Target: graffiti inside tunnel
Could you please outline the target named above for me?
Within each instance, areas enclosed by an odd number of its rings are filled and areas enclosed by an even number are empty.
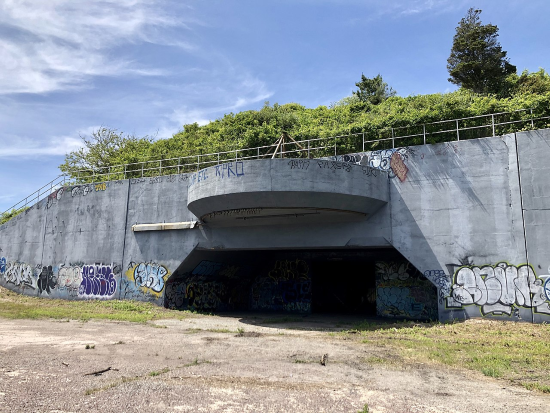
[[[437,295],[437,290],[433,284],[410,264],[406,261],[396,261],[394,262],[376,262],[376,269],[377,315],[381,316],[429,320],[434,320],[438,318]]]
[[[550,315],[550,291],[547,287],[550,276],[537,276],[532,266],[525,264],[517,266],[503,262],[493,265],[487,265],[477,266],[473,265],[463,266],[454,273],[452,288],[446,302],[448,309],[457,309],[469,306],[477,306],[483,316],[490,315],[519,315],[518,309],[523,308],[532,308],[535,313]]]

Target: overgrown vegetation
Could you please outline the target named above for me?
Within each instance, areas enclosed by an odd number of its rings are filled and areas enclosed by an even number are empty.
[[[1,225],[18,215],[28,209],[28,207],[22,207],[24,208],[16,209],[12,209],[11,211],[7,211],[1,214],[0,215],[0,225]]]
[[[454,367],[476,370],[487,376],[506,380],[523,386],[528,389],[550,393],[550,373],[547,368],[550,363],[550,325],[482,320],[468,320],[470,321],[448,324],[431,323],[427,324],[417,324],[410,322],[383,325],[372,323],[365,323],[341,334],[349,338],[355,337],[369,346],[390,346],[396,349],[403,360],[413,363],[440,363]],[[395,361],[389,359],[385,362],[393,365]],[[373,362],[380,363],[384,361],[379,358]]]
[[[502,134],[523,129],[548,127],[548,120],[531,123],[528,118],[550,116],[550,78],[545,70],[534,73],[525,72],[521,75],[512,75],[507,78],[506,89],[511,97],[504,98],[493,95],[480,95],[467,90],[460,90],[452,93],[410,96],[406,97],[392,96],[376,104],[361,100],[354,95],[332,104],[311,109],[296,103],[282,105],[265,103],[262,109],[228,114],[204,126],[193,124],[184,125],[183,130],[166,139],[156,140],[126,135],[122,136],[113,130],[101,129],[85,141],[86,149],[69,153],[59,169],[82,182],[87,182],[128,177],[151,176],[196,171],[196,164],[188,171],[183,168],[176,168],[177,164],[196,162],[198,154],[229,152],[220,156],[221,161],[235,160],[235,150],[273,144],[282,132],[286,132],[296,140],[319,139],[317,146],[322,146],[327,137],[365,133],[365,139],[375,141],[366,145],[365,150],[383,149],[391,146],[391,142],[379,140],[392,137],[392,128],[405,128],[394,131],[398,137],[422,132],[422,125],[438,121],[526,109],[534,109],[512,115],[500,115],[495,118],[496,123],[525,119],[525,122],[498,127],[495,133]],[[427,126],[428,144],[454,139],[456,135],[454,122]],[[341,154],[362,151],[362,138],[344,137],[336,141],[337,152]],[[399,147],[424,143],[422,137],[399,140]],[[487,119],[474,119],[463,123],[461,127],[487,125]],[[487,128],[473,130],[462,138],[485,136],[489,133]],[[200,161],[204,167],[217,163],[218,157],[203,157]],[[324,156],[334,154],[334,148],[315,151],[314,156]],[[92,177],[76,170],[90,167],[97,169]],[[257,156],[257,151],[240,153],[240,156]],[[163,161],[160,171],[158,159],[177,158],[172,161]],[[144,162],[123,168],[114,165]],[[297,156],[306,157],[308,153],[304,152]],[[449,133],[435,133],[450,129]]]

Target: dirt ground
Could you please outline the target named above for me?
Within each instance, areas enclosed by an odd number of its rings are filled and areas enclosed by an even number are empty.
[[[181,320],[161,320],[152,325],[100,321],[0,320],[0,412],[351,412],[359,412],[368,404],[369,412],[508,412],[550,412],[550,397],[466,371],[423,364],[371,364],[368,360],[395,355],[391,349],[376,347],[329,333],[342,325],[329,317],[285,324],[266,324],[262,318],[249,316],[194,316]],[[320,363],[323,354],[329,354],[325,366]],[[89,374],[111,368],[100,375]]]

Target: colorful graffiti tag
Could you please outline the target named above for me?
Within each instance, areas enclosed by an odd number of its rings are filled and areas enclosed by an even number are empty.
[[[535,313],[550,314],[550,295],[547,288],[549,276],[545,279],[537,277],[532,266],[525,264],[517,266],[503,262],[493,265],[476,266],[472,265],[462,267],[455,272],[450,295],[447,299],[447,308],[455,309],[473,305],[477,306],[483,316],[490,315],[506,315],[510,316],[516,313],[517,308],[532,308]]]
[[[420,273],[409,263],[405,261],[399,261],[395,262],[376,262],[376,270],[377,315],[381,316],[418,319],[438,319],[437,297],[437,293],[433,284]]]
[[[138,264],[134,263],[130,263],[129,269],[125,272],[127,277],[137,288],[141,289],[144,293],[159,297],[164,289],[166,280],[171,274],[169,270],[165,266],[151,262],[147,263],[143,262]]]
[[[81,274],[82,280],[79,289],[78,296],[84,298],[112,298],[116,291],[117,287],[117,282],[111,265],[83,265]]]

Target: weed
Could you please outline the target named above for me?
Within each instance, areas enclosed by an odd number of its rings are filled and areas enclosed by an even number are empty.
[[[357,413],[369,413],[369,408],[368,404],[365,404],[362,410],[361,410]]]
[[[95,345],[86,344],[85,349],[95,349]]]
[[[155,377],[168,372],[171,371],[167,368],[165,368],[159,371],[151,371],[148,376]]]

